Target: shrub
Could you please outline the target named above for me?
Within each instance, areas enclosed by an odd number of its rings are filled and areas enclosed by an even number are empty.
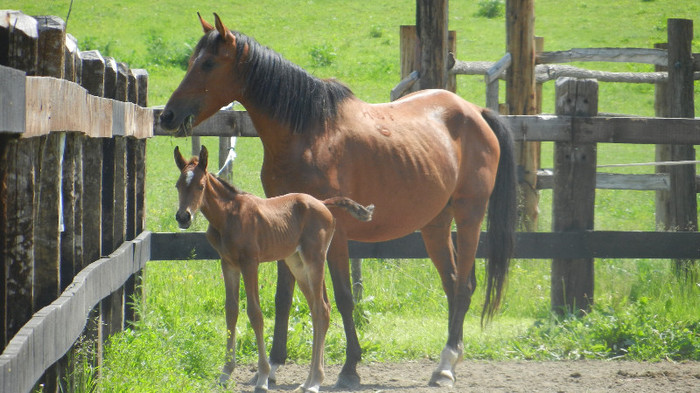
[[[499,17],[504,15],[504,4],[502,0],[481,0],[478,5],[478,9],[475,16],[482,17],[491,19]]]

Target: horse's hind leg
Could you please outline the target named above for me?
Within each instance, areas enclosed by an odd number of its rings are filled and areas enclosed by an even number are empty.
[[[337,308],[342,317],[346,339],[346,360],[336,383],[337,388],[354,389],[360,385],[360,377],[356,370],[357,363],[361,360],[361,350],[358,339],[353,318],[354,300],[352,294],[350,280],[348,240],[341,228],[337,228],[327,255],[330,274],[331,274]]]
[[[448,331],[453,331],[456,321],[454,316],[457,308],[455,294],[457,290],[455,251],[451,237],[451,227],[453,212],[449,204],[438,216],[421,230],[422,235],[428,254],[439,273],[448,303]],[[462,356],[461,340],[458,345],[450,345],[449,340],[441,354],[441,359],[429,382],[430,385],[451,386],[455,380],[454,367]]]
[[[236,357],[235,338],[236,327],[239,311],[239,299],[240,277],[240,270],[236,268],[226,261],[222,259],[221,263],[226,295],[225,300],[225,309],[227,329],[226,361],[219,378],[219,383],[225,385],[229,378],[235,367],[235,355]]]
[[[460,198],[454,197],[453,206],[457,231],[457,255],[454,273],[454,289],[452,295],[452,307],[450,311],[450,321],[448,327],[448,339],[446,345],[441,354],[441,362],[430,381],[431,385],[450,386],[455,382],[455,366],[461,360],[463,351],[463,329],[464,319],[471,303],[471,298],[475,288],[474,262],[480,234],[481,224],[486,207],[486,198]]]

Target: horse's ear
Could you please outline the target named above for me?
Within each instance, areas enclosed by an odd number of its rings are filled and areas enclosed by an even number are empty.
[[[176,146],[174,150],[174,154],[175,162],[178,167],[181,171],[185,168],[186,164],[187,164],[186,161],[180,152],[178,146]]]
[[[207,33],[213,30],[214,28],[214,27],[203,19],[199,12],[197,12],[200,22],[204,31],[204,33]]]
[[[200,152],[199,157],[198,167],[199,167],[204,171],[206,171],[208,163],[208,151],[204,145],[203,145]]]
[[[235,38],[234,36],[229,29],[224,26],[220,18],[217,13],[214,13],[215,21],[215,25],[217,30],[221,36],[225,41],[229,44],[235,45]]]

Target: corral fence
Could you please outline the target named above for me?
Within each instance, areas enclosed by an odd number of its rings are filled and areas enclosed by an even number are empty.
[[[137,318],[133,302],[140,288],[140,272],[150,255],[149,234],[144,232],[146,139],[152,135],[152,111],[147,108],[147,73],[91,51],[79,52],[75,39],[65,33],[65,24],[60,18],[49,16],[30,17],[16,11],[0,11],[0,275],[0,351],[0,392],[29,392],[40,385],[43,392],[70,391],[73,353],[77,340],[98,353],[89,360],[99,362],[102,345],[109,336]]]

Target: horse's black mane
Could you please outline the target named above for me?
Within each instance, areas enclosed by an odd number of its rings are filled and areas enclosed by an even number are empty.
[[[284,58],[278,53],[260,44],[252,38],[236,31],[232,31],[236,39],[238,70],[245,80],[244,93],[249,100],[260,109],[269,111],[271,117],[288,125],[294,133],[303,133],[334,120],[340,103],[353,95],[352,91],[345,85],[335,80],[321,80]],[[213,30],[202,40],[222,40],[217,31]]]

